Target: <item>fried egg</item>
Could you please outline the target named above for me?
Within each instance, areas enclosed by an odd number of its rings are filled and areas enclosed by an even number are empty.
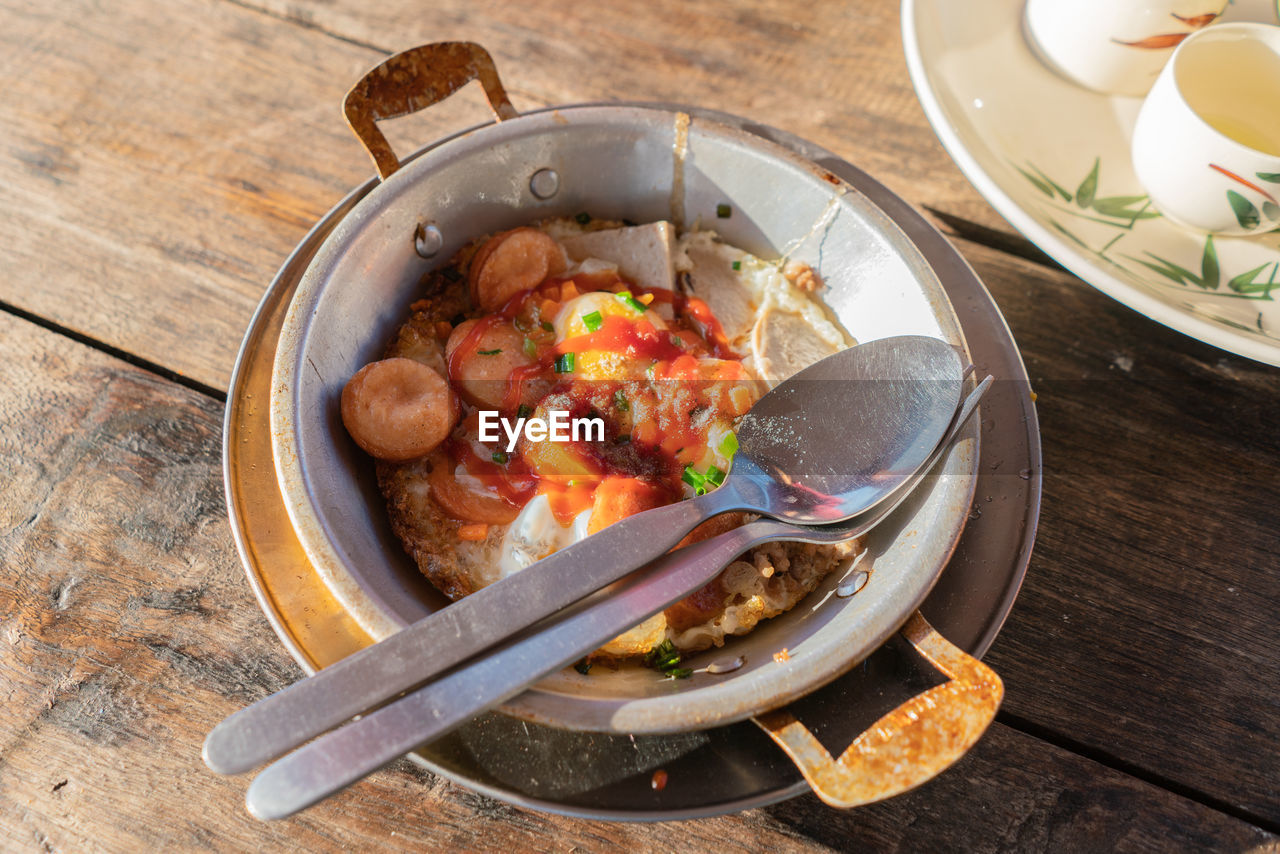
[[[780,381],[804,366],[853,343],[811,291],[817,275],[803,266],[803,280],[778,262],[769,262],[727,244],[711,232],[695,231],[677,238],[669,223],[617,228],[582,227],[567,219],[538,226],[564,248],[568,265],[560,277],[617,274],[634,285],[637,296],[597,290],[561,298],[554,317],[541,317],[541,328],[554,333],[555,352],[573,351],[572,380],[636,390],[627,412],[612,414],[613,422],[695,473],[729,472],[736,447],[733,424],[761,392],[733,385],[740,378]],[[460,523],[448,515],[426,487],[431,463],[424,460],[403,463],[379,461],[379,483],[387,499],[393,528],[426,576],[451,598],[460,598],[587,537],[594,514],[590,506],[570,516],[543,490],[526,499],[509,523],[481,525],[482,539],[460,539]],[[791,608],[856,549],[856,543],[833,547],[783,543],[753,548],[729,566],[711,585],[608,643],[596,654],[614,658],[641,655],[666,639],[685,652],[721,645],[728,635],[747,633],[760,621]],[[716,334],[741,362],[703,347],[661,362],[670,375],[654,370],[658,364],[610,346],[610,336],[583,337],[624,322],[676,339],[690,321],[673,313],[680,300],[702,300],[712,321],[700,334],[709,343]],[[431,330],[459,315],[455,274],[434,279],[441,296],[421,302],[387,353],[423,361],[426,350],[439,363],[438,346],[429,347]],[[519,451],[534,473],[541,469],[575,488],[573,478],[597,478],[570,444],[540,443]],[[659,426],[674,424],[698,440],[668,443]],[[477,490],[486,488],[462,467],[454,467],[454,481]],[[685,498],[715,484],[695,479],[682,483]],[[462,254],[458,271],[465,276],[470,255]],[[741,521],[721,519],[721,530]]]

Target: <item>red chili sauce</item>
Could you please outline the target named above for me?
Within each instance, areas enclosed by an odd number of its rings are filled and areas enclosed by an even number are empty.
[[[478,419],[471,406],[445,446],[451,461],[518,510],[536,494],[547,494],[557,520],[566,527],[578,513],[591,507],[596,488],[605,477],[637,478],[660,488],[670,502],[681,498],[683,468],[706,451],[706,428],[699,429],[699,413],[712,405],[731,410],[730,386],[750,379],[705,301],[668,290],[645,290],[610,272],[549,279],[512,297],[498,312],[480,318],[448,358],[449,380],[456,388],[489,331],[508,323],[523,336],[525,362],[507,375],[501,415],[511,420],[553,410],[567,410],[572,418],[600,417],[605,423],[604,441],[558,443],[521,441],[514,451],[508,452],[505,432],[497,443],[481,443],[478,438]],[[650,310],[622,315],[604,314],[595,330],[557,342],[552,323],[564,303],[582,294],[599,290],[630,297]],[[582,379],[566,361],[591,350],[625,355],[628,375],[609,379]],[[667,305],[665,330],[649,319]]]

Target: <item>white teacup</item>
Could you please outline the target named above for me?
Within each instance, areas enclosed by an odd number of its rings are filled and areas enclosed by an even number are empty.
[[[1167,218],[1193,228],[1230,235],[1254,235],[1280,227],[1280,27],[1253,23],[1231,23],[1204,30],[1183,41],[1159,77],[1139,112],[1132,143],[1134,169],[1156,208]]]
[[[1189,35],[1213,22],[1228,5],[1227,0],[1027,0],[1024,22],[1030,44],[1051,68],[1074,82],[1102,93],[1140,96],[1148,92],[1176,46]]]

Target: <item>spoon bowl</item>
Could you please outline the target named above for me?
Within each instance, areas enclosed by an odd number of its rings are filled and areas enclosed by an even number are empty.
[[[739,448],[731,473],[720,489],[699,501],[739,501],[744,509],[802,524],[828,524],[870,510],[920,469],[947,429],[960,401],[964,368],[956,350],[945,342],[922,336],[900,336],[869,342],[813,364],[764,396],[741,421],[737,430]]]

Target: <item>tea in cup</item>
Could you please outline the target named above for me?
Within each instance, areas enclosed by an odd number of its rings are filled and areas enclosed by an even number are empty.
[[[1160,75],[1139,112],[1132,142],[1133,165],[1155,208],[1167,218],[1192,228],[1229,235],[1255,235],[1280,227],[1280,27],[1253,23],[1231,23],[1204,30],[1183,41]]]
[[[1216,19],[1228,5],[1227,0],[1027,0],[1023,24],[1031,46],[1045,63],[1063,76],[1087,88],[1109,94],[1141,96],[1149,90],[1178,44]]]

